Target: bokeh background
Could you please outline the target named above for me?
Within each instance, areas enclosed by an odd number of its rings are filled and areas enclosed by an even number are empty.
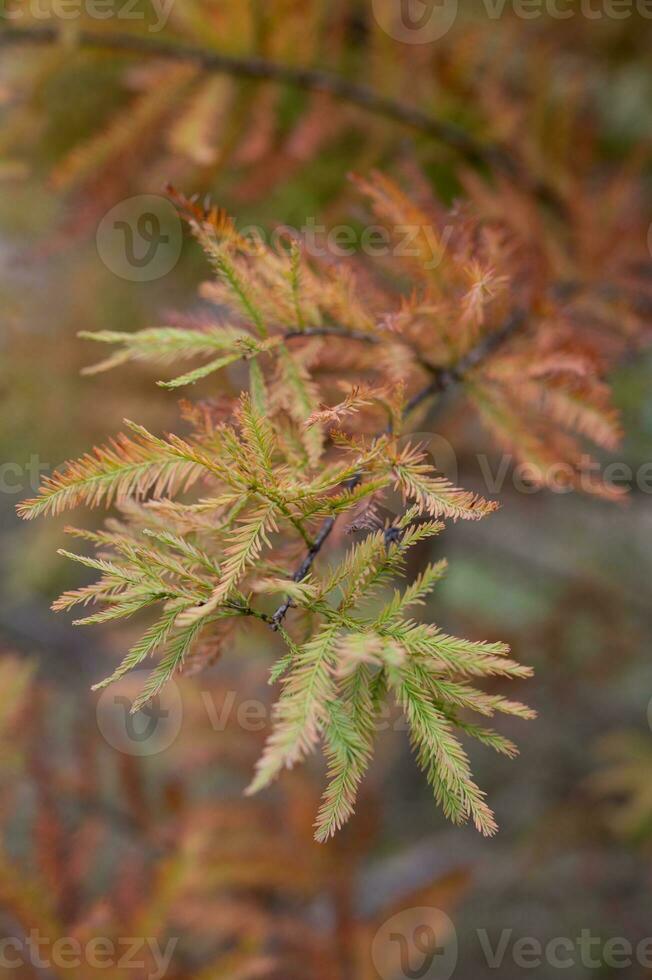
[[[462,190],[460,159],[434,139],[320,93],[203,71],[189,63],[84,47],[78,31],[129,33],[151,44],[180,42],[237,55],[326,68],[465,128],[478,139],[506,142],[557,187],[588,177],[586,207],[599,214],[601,178],[641,172],[649,195],[652,127],[652,8],[568,3],[564,19],[549,4],[526,18],[520,5],[458,4],[443,36],[419,45],[388,33],[383,4],[367,0],[173,0],[170,7],[114,4],[100,21],[83,2],[65,19],[59,7],[5,1],[0,18],[0,461],[0,754],[0,934],[22,940],[34,930],[47,939],[40,953],[51,965],[0,963],[0,977],[91,976],[97,967],[62,965],[55,941],[72,937],[84,950],[93,938],[143,937],[136,967],[113,955],[98,972],[109,978],[158,976],[159,963],[145,940],[173,946],[165,977],[177,980],[480,978],[555,977],[565,968],[551,955],[517,954],[516,941],[566,939],[566,975],[635,978],[652,975],[652,943],[629,959],[615,940],[636,944],[652,935],[652,742],[651,583],[652,358],[637,353],[611,378],[627,435],[616,459],[643,476],[622,507],[579,495],[523,492],[507,468],[497,515],[477,525],[450,526],[434,547],[449,559],[450,572],[431,600],[426,614],[451,633],[507,641],[537,675],[514,694],[539,710],[537,722],[501,725],[523,749],[514,763],[473,750],[473,763],[502,827],[494,841],[446,824],[413,763],[401,724],[390,718],[354,822],[329,846],[313,843],[311,825],[323,777],[317,765],[289,775],[260,800],[241,797],[264,737],[271,693],[265,682],[274,640],[256,627],[209,672],[180,680],[157,712],[137,719],[134,739],[123,732],[128,682],[108,703],[89,689],[110,671],[140,625],[82,632],[48,610],[53,597],[82,579],[57,553],[65,520],[20,524],[13,509],[53,467],[118,430],[125,415],[158,432],[174,425],[176,396],[155,386],[152,371],[133,367],[92,378],[79,372],[97,357],[78,330],[130,330],[174,321],[174,310],[201,310],[196,288],[208,273],[197,245],[180,234],[161,194],[169,181],[188,194],[209,194],[245,225],[346,224],[360,231],[366,220],[346,175],[378,168],[400,175],[417,166],[438,195],[451,203]],[[124,258],[97,231],[114,206],[127,221],[144,210],[139,195],[160,195],[160,233],[175,253],[169,271],[125,277]],[[461,483],[487,491],[481,461],[495,473],[501,461],[458,399],[451,399],[431,430],[453,446]],[[55,44],[5,44],[10,30],[54,28]],[[582,955],[577,940],[585,930],[598,940]],[[240,386],[237,371],[217,383]],[[406,937],[407,958],[391,932]],[[431,957],[433,935],[444,951]],[[440,3],[442,24],[453,8]]]

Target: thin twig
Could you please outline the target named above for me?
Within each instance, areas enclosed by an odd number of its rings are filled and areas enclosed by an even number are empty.
[[[309,327],[299,330],[293,330],[288,332],[283,335],[283,340],[289,340],[303,337],[326,336],[331,336],[343,339],[349,339],[372,344],[376,344],[380,342],[380,337],[373,334],[357,330],[350,330],[334,326],[324,326],[322,327]]]
[[[257,610],[249,604],[235,601],[231,601],[226,603],[227,606],[243,616],[256,618],[266,623],[271,624],[272,622],[271,617]]]
[[[523,310],[516,310],[499,330],[486,336],[453,366],[434,370],[434,378],[430,383],[414,395],[412,399],[405,405],[404,415],[408,415],[425,401],[434,395],[442,393],[451,387],[460,383],[469,372],[497,350],[516,332],[521,329],[525,322],[527,316]]]
[[[163,59],[194,63],[205,71],[229,74],[235,77],[288,84],[305,90],[323,92],[379,116],[409,127],[444,144],[472,163],[481,163],[507,176],[561,216],[565,214],[565,206],[556,191],[544,182],[531,176],[510,150],[502,146],[479,141],[454,124],[438,119],[426,112],[381,94],[369,87],[352,81],[337,74],[319,69],[286,65],[259,57],[239,57],[176,41],[158,40],[134,34],[81,30],[73,35],[74,44],[80,47],[102,49]],[[27,44],[48,45],[60,42],[63,36],[58,27],[39,26],[19,28],[0,28],[0,46]]]
[[[331,336],[345,340],[349,340],[376,345],[380,343],[382,338],[380,336],[359,330],[351,330],[334,325],[319,327],[310,327],[303,329],[292,330],[283,334],[283,339],[286,341],[304,337]],[[431,364],[410,345],[407,345],[416,363],[423,369],[431,373],[439,370]]]
[[[468,373],[503,346],[507,341],[525,325],[527,317],[525,311],[517,310],[511,315],[500,329],[486,336],[454,365],[446,368],[434,369],[434,375],[429,384],[416,393],[406,405],[403,414],[404,418],[432,396],[442,393],[453,386],[462,382]],[[294,582],[300,582],[308,575],[318,554],[334,528],[336,517],[329,517],[324,521],[316,538],[302,562],[291,577]],[[292,598],[288,596],[271,617],[271,628],[277,631],[293,604]],[[357,474],[344,484],[346,490],[354,490],[362,480],[362,474]]]
[[[330,517],[324,520],[319,532],[300,565],[292,576],[292,581],[301,582],[309,573],[316,558],[333,529],[336,518]],[[278,630],[293,603],[292,598],[288,596],[271,618],[272,629]],[[352,490],[358,485],[362,476],[357,474],[345,483],[345,489]]]

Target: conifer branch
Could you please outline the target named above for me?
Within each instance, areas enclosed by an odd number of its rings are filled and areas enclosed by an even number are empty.
[[[73,38],[79,47],[106,50],[194,64],[208,72],[223,73],[239,78],[291,85],[300,89],[325,93],[364,110],[415,130],[449,147],[471,163],[482,164],[506,176],[562,217],[567,209],[556,191],[544,181],[533,177],[509,149],[498,144],[485,143],[476,139],[454,124],[440,120],[424,111],[383,95],[369,87],[322,69],[286,65],[259,57],[239,57],[176,41],[154,40],[149,37],[115,32],[109,33],[81,30]],[[0,47],[20,44],[45,45],[60,43],[62,35],[56,27],[40,26],[34,27],[0,29]]]
[[[325,273],[297,249],[269,248],[253,255],[224,211],[175,196],[218,276],[202,293],[230,313],[226,319],[176,318],[176,325],[128,334],[104,331],[90,338],[119,348],[97,371],[131,359],[167,363],[199,356],[209,361],[175,382],[193,383],[219,368],[213,358],[249,355],[249,387],[235,400],[224,396],[181,404],[191,435],[157,437],[131,422],[130,432],[46,478],[39,496],[18,508],[24,518],[84,504],[117,503],[121,513],[101,531],[68,530],[99,549],[97,558],[66,554],[101,576],[93,583],[63,594],[55,608],[100,606],[78,624],[103,623],[158,609],[156,621],[131,648],[110,681],[155,655],[157,662],[134,706],[144,704],[178,671],[214,663],[242,617],[256,618],[280,633],[286,648],[270,672],[270,682],[282,684],[273,727],[251,788],[262,788],[323,743],[329,781],[317,819],[316,838],[326,841],[350,815],[373,749],[373,718],[391,695],[405,714],[417,759],[446,815],[457,823],[471,819],[485,835],[495,832],[494,817],[474,780],[460,736],[465,734],[510,757],[515,745],[493,730],[469,721],[465,715],[533,717],[526,706],[475,686],[474,678],[526,679],[532,671],[509,658],[505,644],[463,640],[412,618],[410,609],[423,603],[443,573],[442,563],[432,564],[387,601],[387,587],[406,572],[409,549],[444,529],[440,518],[478,520],[497,505],[454,485],[431,465],[422,446],[397,441],[415,427],[402,420],[459,385],[501,447],[529,465],[535,484],[555,486],[550,473],[561,465],[568,488],[584,489],[585,439],[608,450],[618,438],[619,424],[603,375],[623,347],[611,335],[604,345],[583,324],[599,315],[619,329],[623,308],[556,299],[541,279],[540,244],[489,233],[496,225],[465,213],[417,205],[390,179],[376,175],[359,183],[381,221],[431,229],[404,266],[414,286],[409,296],[397,286],[367,294],[346,264]],[[369,531],[325,572],[315,563],[342,512],[347,514],[348,529]],[[377,509],[391,486],[406,500],[406,512],[384,528]],[[292,606],[310,614],[311,628],[299,643],[282,626]],[[433,279],[432,246],[450,226],[453,236]],[[339,384],[346,396],[332,405],[333,375],[341,367],[360,384]],[[272,616],[253,607],[258,594],[285,600]],[[390,421],[385,430],[370,438],[372,413],[380,405]],[[311,335],[340,337],[340,342],[292,345],[291,339]],[[304,549],[299,567],[288,573],[288,547]],[[622,343],[638,323],[628,306]],[[404,386],[416,389],[415,371],[423,371],[424,386],[407,399]],[[185,490],[201,481],[202,492],[185,501]],[[526,254],[512,267],[520,242]],[[527,341],[510,342],[527,328]]]

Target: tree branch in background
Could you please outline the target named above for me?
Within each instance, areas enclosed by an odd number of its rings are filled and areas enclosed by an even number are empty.
[[[378,93],[369,87],[349,80],[337,74],[319,69],[285,65],[260,57],[238,57],[175,41],[157,40],[138,35],[82,30],[73,35],[75,44],[82,48],[92,48],[169,60],[194,63],[206,72],[222,73],[245,79],[276,82],[311,91],[323,92],[373,114],[409,127],[444,144],[472,163],[483,164],[513,180],[560,216],[564,216],[566,209],[557,192],[547,183],[532,176],[509,149],[498,144],[485,143],[476,139],[454,124],[440,120],[426,112]],[[21,28],[0,28],[0,47],[20,44],[41,45],[56,44],[64,39],[57,27],[40,26]]]

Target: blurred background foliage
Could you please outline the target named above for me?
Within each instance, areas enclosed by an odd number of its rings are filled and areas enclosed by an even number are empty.
[[[476,751],[474,765],[497,813],[502,834],[489,843],[446,826],[416,775],[403,734],[391,731],[360,813],[341,840],[322,849],[312,841],[310,824],[320,773],[289,777],[263,802],[239,798],[263,736],[236,725],[216,733],[201,693],[219,703],[251,683],[267,705],[264,671],[268,656],[261,633],[209,673],[181,683],[184,718],[179,738],[160,755],[135,759],[112,748],[98,733],[95,697],[88,690],[126,646],[129,631],[106,630],[91,643],[47,610],[56,593],[75,584],[74,571],[54,554],[63,522],[19,526],[12,509],[37,483],[35,476],[117,430],[124,415],[163,431],[176,412],[175,395],[155,387],[151,372],[135,367],[95,379],[79,376],[94,355],[76,335],[79,330],[132,329],[163,323],[169,310],[194,308],[196,284],[207,274],[196,246],[187,239],[174,271],[155,282],[125,282],[103,264],[94,245],[98,223],[111,207],[135,194],[159,194],[169,180],[187,193],[209,194],[245,225],[364,224],[346,174],[418,166],[439,195],[452,203],[470,179],[492,180],[445,144],[322,93],[202,71],[186,63],[86,49],[77,42],[79,27],[194,44],[220,52],[328,69],[461,127],[479,140],[510,145],[531,170],[565,193],[576,190],[598,229],[603,181],[643,172],[649,210],[652,91],[651,19],[574,16],[523,19],[509,7],[494,20],[481,2],[462,4],[453,28],[434,44],[404,45],[383,32],[366,0],[174,0],[164,32],[149,32],[153,8],[142,4],[143,20],[65,22],[56,45],[4,47],[1,36],[17,23],[0,20],[0,298],[4,320],[0,338],[2,567],[0,697],[4,850],[0,859],[0,916],[6,936],[49,922],[60,934],[181,936],[168,977],[375,978],[369,950],[377,926],[397,909],[430,904],[449,911],[458,929],[461,977],[493,976],[472,937],[477,928],[537,937],[574,936],[583,928],[636,941],[651,933],[652,767],[650,628],[650,489],[634,489],[623,507],[573,495],[518,492],[508,470],[498,515],[478,526],[451,526],[436,547],[450,559],[450,573],[432,600],[427,614],[450,633],[510,641],[518,659],[537,668],[525,696],[541,716],[519,739],[523,755],[510,766]],[[618,459],[637,471],[652,459],[652,360],[640,356],[622,366],[613,380],[627,435]],[[437,432],[454,445],[461,482],[484,490],[479,457],[488,446],[455,400],[437,420]],[[647,977],[641,966],[616,970],[603,966],[600,976]],[[2,976],[31,977],[34,972],[0,970]],[[500,977],[521,974],[510,964]]]

